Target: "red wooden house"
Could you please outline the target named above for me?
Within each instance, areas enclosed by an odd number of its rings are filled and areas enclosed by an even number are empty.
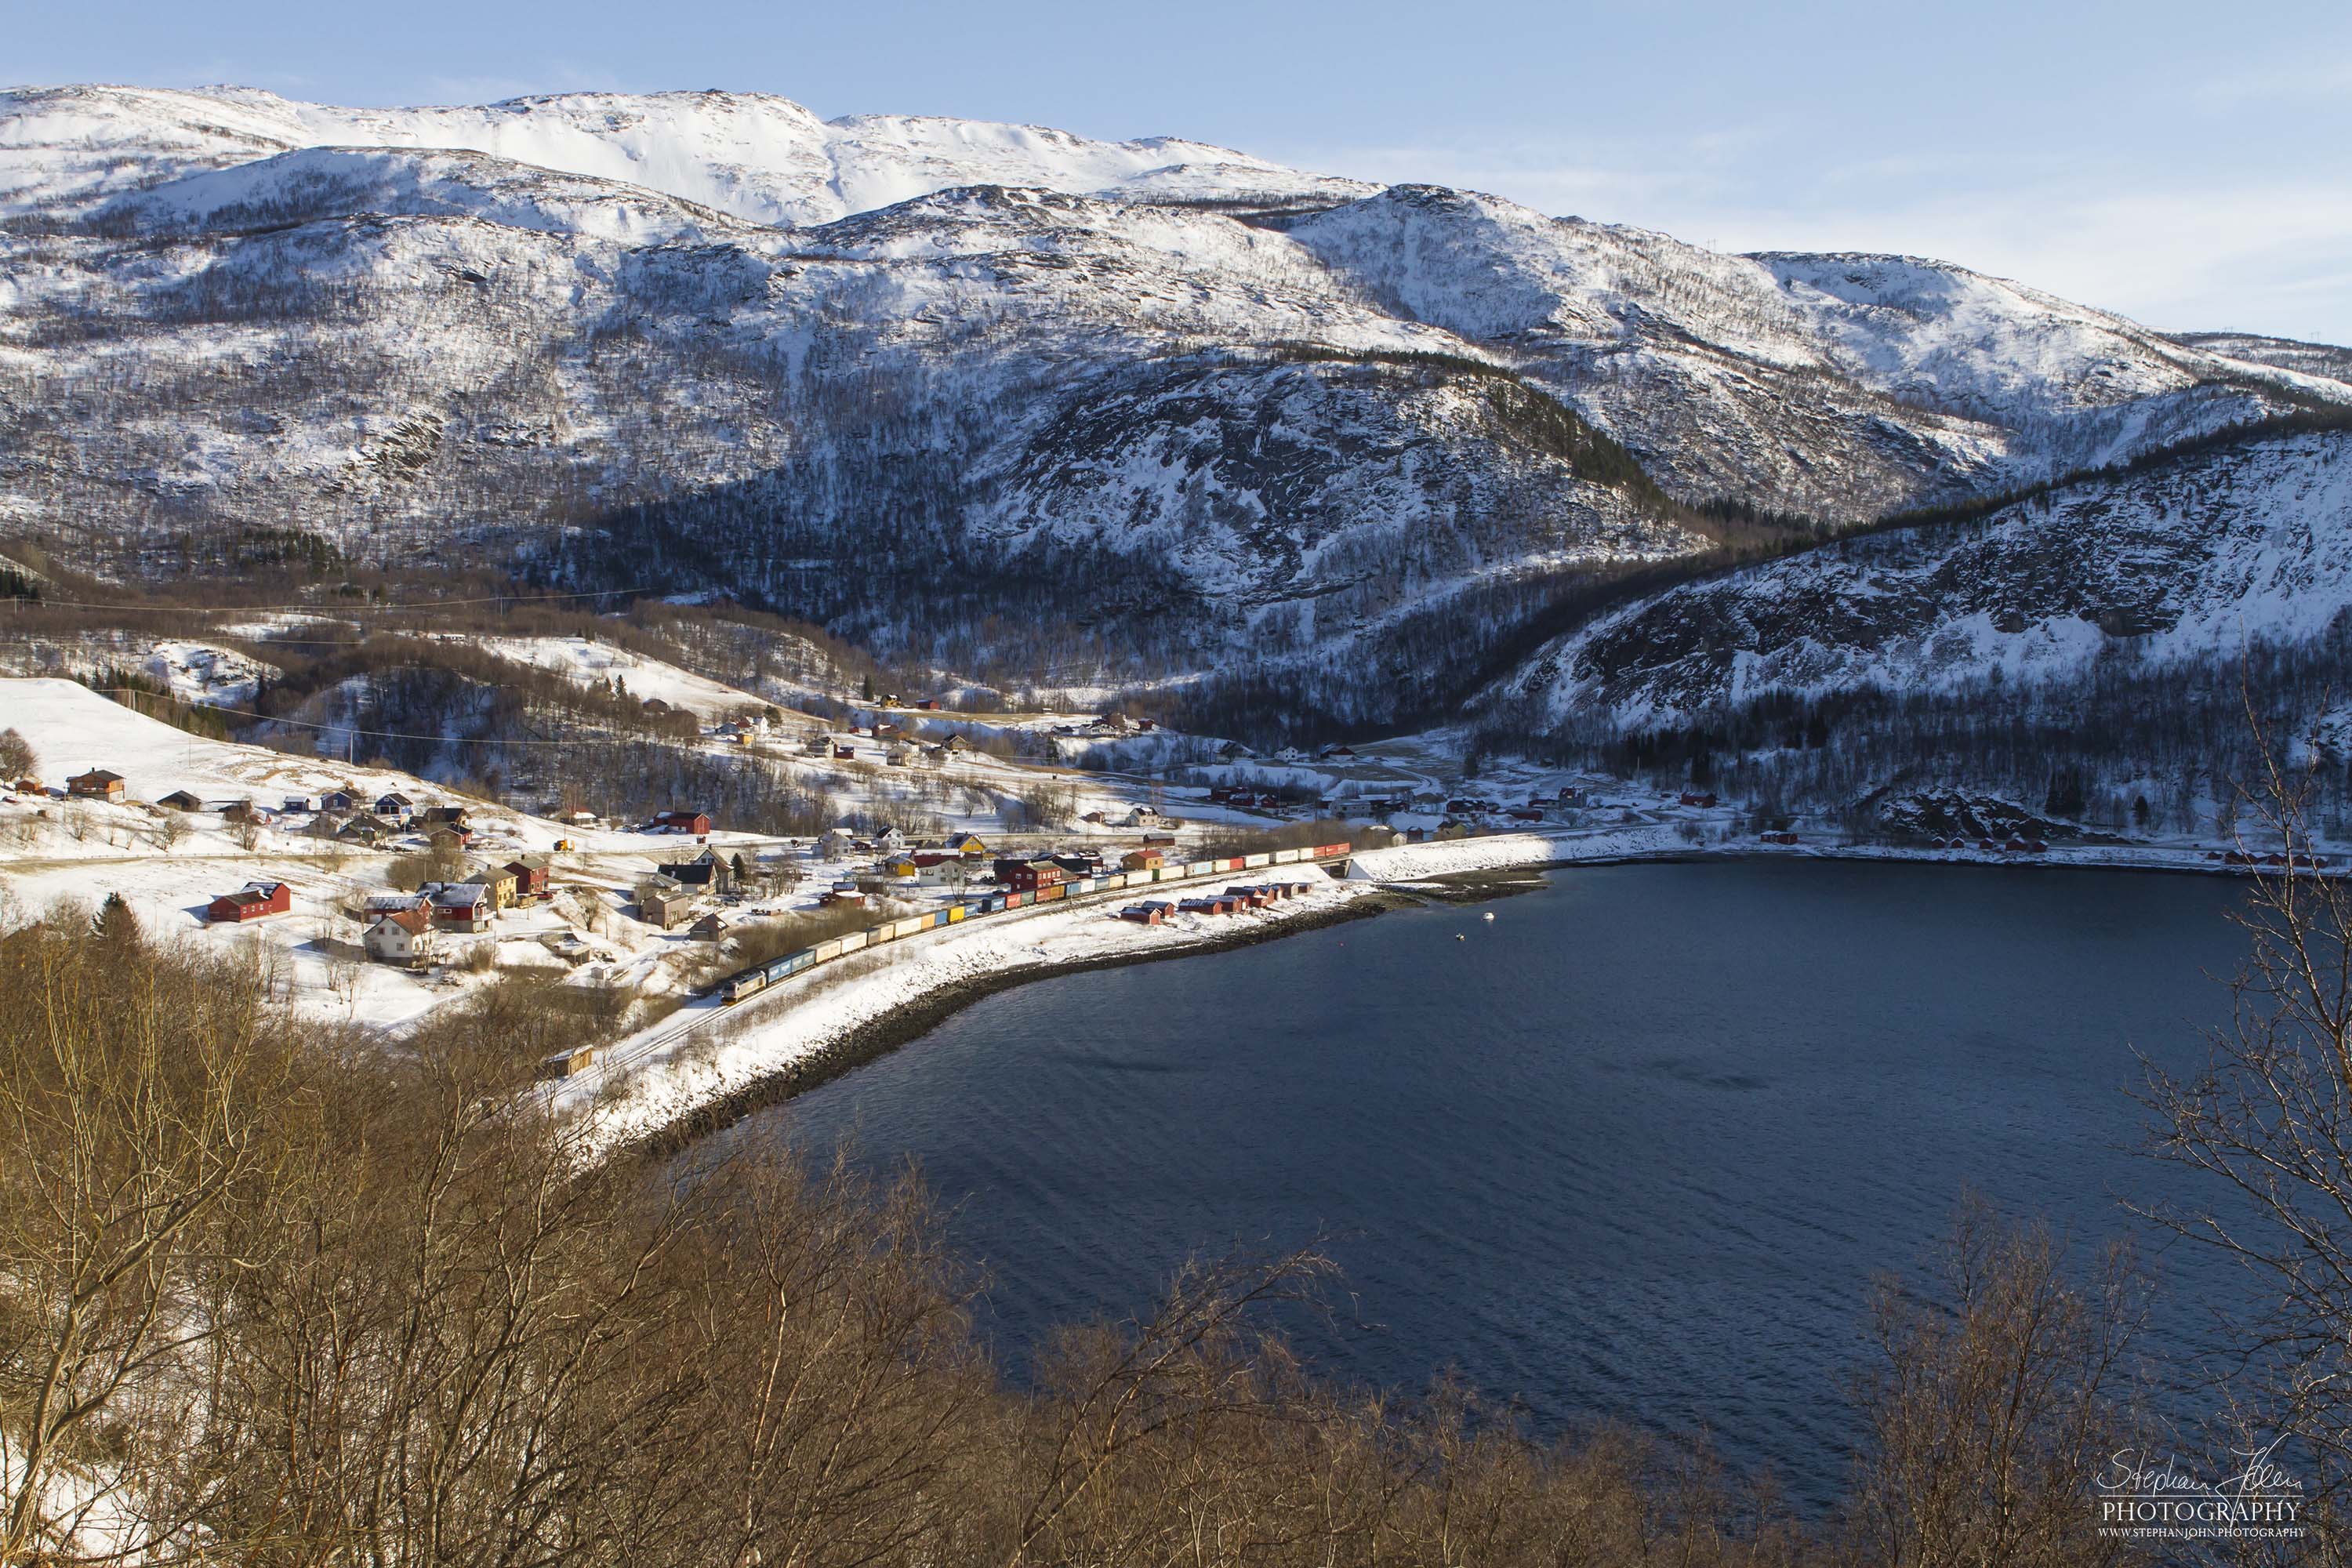
[[[672,828],[677,831],[699,837],[708,835],[711,830],[711,820],[709,815],[696,810],[673,810],[660,815],[656,819],[656,826]]]
[[[286,912],[290,909],[290,890],[286,883],[256,881],[235,892],[218,896],[206,907],[207,921],[216,922],[238,922]]]
[[[518,902],[532,902],[549,897],[551,862],[545,855],[530,854],[508,862],[503,868],[516,878],[516,895]]]
[[[996,867],[996,879],[1009,889],[1019,891],[1033,892],[1060,885],[1065,879],[1064,870],[1048,858],[1032,860],[1000,860]]]

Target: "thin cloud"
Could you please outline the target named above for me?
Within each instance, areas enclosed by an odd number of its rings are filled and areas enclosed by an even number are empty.
[[[2256,106],[2305,105],[2342,108],[2347,96],[2352,96],[2352,58],[2273,66],[2255,70],[2242,70],[2200,82],[2190,90],[2190,102],[2209,114],[2232,111]]]

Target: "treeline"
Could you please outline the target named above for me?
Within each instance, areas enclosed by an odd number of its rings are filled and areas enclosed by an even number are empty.
[[[2076,1275],[2047,1237],[1965,1216],[1943,1275],[1872,1303],[1875,1365],[1856,1385],[1867,1436],[1846,1503],[1808,1523],[1689,1452],[1605,1428],[1545,1446],[1457,1387],[1407,1399],[1332,1388],[1290,1355],[1268,1316],[1329,1300],[1329,1268],[1310,1255],[1196,1265],[1132,1321],[1074,1325],[1043,1342],[1026,1384],[1007,1383],[973,1328],[978,1276],[941,1242],[939,1215],[912,1181],[878,1184],[770,1149],[583,1162],[577,1130],[533,1109],[485,1016],[452,1014],[386,1054],[288,1016],[268,957],[203,958],[148,943],[120,909],[99,924],[64,911],[0,939],[0,1560],[61,1565],[121,1560],[533,1568],[1140,1563],[1319,1568],[1405,1565],[2111,1564],[2128,1555],[2087,1519],[2088,1477],[2137,1434],[2127,1398],[2134,1303],[2128,1269]]]
[[[188,732],[214,740],[226,741],[231,736],[227,718],[206,707],[189,703],[177,698],[167,685],[137,669],[110,664],[77,677],[82,683],[147,717],[155,719]]]
[[[1814,694],[1773,691],[1667,725],[1622,727],[1605,711],[1555,717],[1530,706],[1492,713],[1475,726],[1474,746],[1643,780],[1663,790],[1697,784],[1752,805],[1759,817],[1827,816],[1862,834],[1877,831],[1880,805],[1927,790],[1955,788],[1989,794],[2083,826],[2113,833],[2230,834],[2239,818],[2239,791],[2265,778],[2273,760],[2285,760],[2306,783],[2310,819],[2330,839],[2352,838],[2352,617],[2338,616],[2326,634],[2309,640],[2251,640],[2235,658],[2207,661],[2147,659],[2131,638],[2114,638],[2079,677],[2032,683],[1980,676],[1944,687],[1899,691],[1872,685]]]
[[[264,716],[300,719],[299,739],[321,733],[330,743],[347,731],[362,759],[448,782],[467,792],[533,811],[553,805],[632,821],[671,808],[700,808],[734,828],[772,834],[814,834],[838,818],[834,799],[751,753],[714,753],[699,747],[702,722],[694,713],[499,658],[468,643],[400,637],[373,638],[304,658],[278,650],[279,674],[265,681],[254,703]]]

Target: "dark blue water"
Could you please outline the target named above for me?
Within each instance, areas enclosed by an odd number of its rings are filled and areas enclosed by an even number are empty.
[[[1769,1466],[1801,1497],[1833,1489],[1854,1432],[1841,1381],[1864,1357],[1863,1310],[1873,1274],[1919,1263],[1971,1184],[2008,1212],[2045,1215],[2082,1245],[2129,1227],[2116,1201],[2180,1179],[2126,1150],[2141,1128],[2133,1047],[2177,1068],[2200,1055],[2199,1028],[2221,1020],[2240,942],[2222,916],[2239,894],[2219,879],[2049,870],[1755,860],[1562,870],[1538,894],[1407,911],[1219,955],[1070,976],[991,997],[900,1052],[748,1123],[745,1132],[827,1149],[843,1138],[877,1168],[914,1160],[954,1211],[953,1235],[992,1270],[987,1323],[1009,1360],[1045,1324],[1141,1310],[1188,1252],[1328,1237],[1365,1326],[1307,1333],[1303,1345],[1330,1374],[1415,1391],[1446,1366],[1547,1428],[1601,1415],[1711,1437],[1735,1463]],[[2165,1260],[2168,1324],[2224,1284],[2177,1256]]]

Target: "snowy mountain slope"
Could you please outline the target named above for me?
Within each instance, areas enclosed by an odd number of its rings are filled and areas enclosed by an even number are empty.
[[[92,223],[111,232],[127,234],[236,228],[303,223],[359,214],[474,217],[506,226],[569,234],[627,244],[716,241],[751,230],[719,211],[637,185],[539,168],[467,151],[320,147],[305,149],[183,177],[108,202],[92,215]]]
[[[94,521],[121,475],[168,510],[228,510],[358,552],[441,547],[426,518],[508,531],[568,489],[625,507],[656,483],[758,488],[759,522],[714,529],[740,588],[763,586],[766,559],[835,553],[919,523],[935,546],[988,550],[1044,541],[1185,564],[1192,589],[1262,602],[1328,595],[1371,574],[1512,570],[1696,545],[1599,488],[1538,482],[1559,460],[1514,451],[1484,395],[1429,397],[1429,374],[1341,374],[1350,354],[1428,354],[1462,346],[1441,332],[1384,315],[1282,237],[1209,214],[993,188],[950,192],[792,235],[747,230],[725,245],[643,247],[472,219],[368,217],[152,243],[59,237],[41,247],[52,286],[17,318],[53,387],[100,383],[127,363],[161,381],[234,383],[234,397],[194,393],[77,424],[74,395],[16,405],[16,468],[0,479],[26,515],[70,496]],[[150,324],[127,342],[75,331],[98,315]],[[1338,363],[1301,371],[1288,347],[1310,340]],[[1203,508],[1233,511],[1213,532],[1190,533]],[[81,548],[109,550],[109,531],[92,528]],[[887,385],[892,415],[877,425],[874,397]],[[1144,391],[1192,382],[1189,396]]]
[[[730,593],[888,647],[1041,616],[1086,629],[1097,679],[1178,679],[1255,658],[1322,663],[1383,688],[1452,678],[1441,638],[1516,658],[1507,626],[1448,627],[1446,615],[1525,616],[1575,571],[1697,552],[1716,500],[1845,525],[2137,458],[2228,426],[2352,397],[2342,351],[2227,335],[2176,337],[1953,266],[1885,256],[1718,256],[1654,233],[1539,215],[1492,197],[1418,185],[1379,191],[1171,138],[1104,143],[1042,129],[887,115],[822,121],[790,100],[753,93],[572,94],[474,107],[348,110],[253,91],[64,88],[0,94],[0,525],[120,574],[235,573],[275,549],[405,566],[494,564],[535,579]],[[1360,640],[1410,618],[1412,644],[1363,656]]]
[[[2175,334],[2175,341],[2189,347],[2254,363],[2264,364],[2314,377],[2352,385],[2352,349],[2244,333],[2224,332],[2193,332]]]
[[[2222,447],[2168,463],[2124,480],[2086,481],[1970,521],[1883,532],[1665,590],[1606,615],[1539,653],[1509,684],[1551,720],[1599,711],[1627,726],[1665,722],[1774,691],[1810,696],[1867,686],[1917,691],[1996,677],[2016,685],[2080,677],[2103,658],[2163,662],[2226,659],[2252,637],[2292,645],[2332,633],[2352,605],[2352,436],[2330,432]]]
[[[1526,428],[1535,395],[1500,380],[1421,377],[1375,363],[1285,363],[1278,360],[1160,365],[1119,377],[1034,431],[1002,459],[1003,489],[976,521],[976,534],[1017,546],[1045,538],[1067,544],[1116,542],[1165,563],[1187,589],[1245,611],[1283,605],[1292,613],[1255,627],[1258,650],[1350,631],[1436,585],[1471,582],[1486,574],[1667,556],[1699,548],[1698,537],[1583,477]]]
[[[245,88],[170,92],[108,86],[22,89],[0,96],[0,214],[52,207],[289,151],[324,147],[471,151],[563,174],[630,184],[761,225],[816,224],[953,186],[998,184],[1166,197],[1354,196],[1372,187],[1294,171],[1228,150],[1168,137],[1105,143],[1044,128],[909,116],[854,116],[828,122],[782,97],[720,92],[580,93],[517,99],[485,106],[370,110],[306,103]]]
[[[1946,264],[1883,256],[1717,255],[1652,232],[1541,215],[1494,197],[1430,186],[1398,186],[1371,198],[1284,223],[1292,237],[1399,311],[1508,354],[1626,443],[1688,496],[1723,495],[1851,520],[1976,489],[2001,488],[2118,460],[2306,397],[2352,403],[2352,386],[2327,376],[2183,344],[2116,317]]]

